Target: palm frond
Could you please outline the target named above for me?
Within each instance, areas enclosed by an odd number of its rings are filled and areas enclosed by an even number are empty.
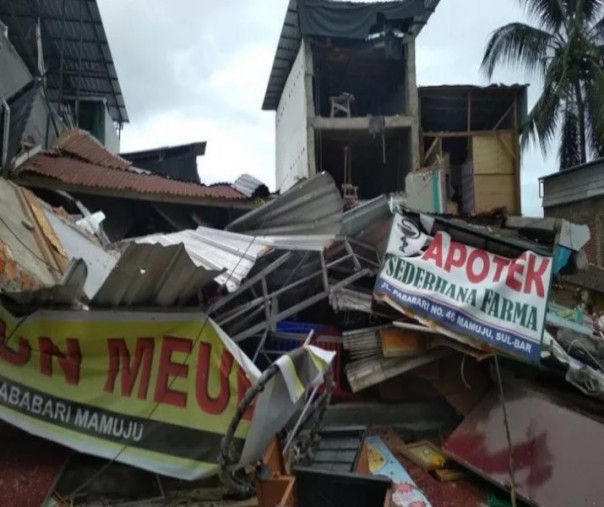
[[[523,132],[521,140],[521,145],[523,149],[527,148],[529,144],[539,145],[545,155],[548,151],[556,135],[556,130],[559,111],[562,101],[552,88],[545,90],[539,98],[529,113],[523,127],[522,125]]]
[[[499,64],[520,64],[530,71],[539,71],[544,74],[547,64],[548,51],[554,43],[553,36],[546,31],[521,23],[511,23],[500,28],[493,33],[487,45],[481,67],[488,77],[492,77],[495,67]]]
[[[524,150],[531,143],[535,145],[539,144],[544,154],[547,154],[549,148],[557,133],[557,123],[561,107],[572,94],[569,83],[567,83],[564,54],[557,54],[550,62],[545,78],[543,92],[529,113],[523,128],[521,143]]]
[[[524,7],[526,12],[530,19],[536,23],[541,27],[553,32],[559,32],[566,24],[567,18],[562,0],[519,0],[521,5]]]
[[[581,23],[585,26],[591,26],[595,20],[601,15],[604,8],[604,0],[563,0],[566,8],[567,16],[570,17],[574,15],[580,18]]]
[[[604,156],[604,69],[599,60],[590,60],[590,70],[589,74],[590,78],[585,84],[586,106],[586,112],[588,120],[588,130],[590,149],[593,155],[600,157]]]
[[[598,20],[596,21],[592,27],[589,32],[589,38],[593,40],[597,44],[604,44],[604,15]]]
[[[581,163],[581,152],[579,134],[579,122],[575,103],[569,100],[565,106],[563,114],[563,120],[559,152],[560,170],[564,170],[575,166]]]

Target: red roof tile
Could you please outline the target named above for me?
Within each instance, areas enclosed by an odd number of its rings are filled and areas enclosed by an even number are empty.
[[[77,129],[72,129],[64,132],[56,141],[54,147],[55,151],[65,154],[71,155],[94,164],[104,167],[117,169],[126,170],[131,166],[130,162],[110,152],[95,138],[85,131]]]
[[[160,195],[206,199],[245,200],[245,196],[228,185],[207,186],[198,184],[167,179],[157,175],[138,174],[134,172],[104,167],[63,156],[57,156],[45,153],[41,153],[31,158],[17,169],[17,176],[22,176],[30,174],[51,178],[67,185],[85,188],[99,188],[117,191],[129,191],[144,194]]]

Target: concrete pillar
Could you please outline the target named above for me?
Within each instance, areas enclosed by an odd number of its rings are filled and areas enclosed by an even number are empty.
[[[411,172],[420,168],[420,148],[419,125],[419,99],[417,87],[416,71],[415,38],[413,35],[408,35],[406,39],[406,52],[406,92],[407,114],[414,119],[410,131],[410,166]]]
[[[308,173],[310,177],[317,173],[316,160],[316,150],[314,122],[315,114],[313,81],[314,73],[314,68],[312,50],[309,42],[303,39],[305,70],[305,80],[306,104],[307,145],[308,167]]]

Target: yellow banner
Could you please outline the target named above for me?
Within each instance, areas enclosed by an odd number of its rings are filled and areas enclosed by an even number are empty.
[[[0,418],[35,434],[58,442],[78,450],[117,460],[167,475],[192,479],[215,472],[222,438],[240,400],[259,375],[258,370],[230,339],[210,320],[202,314],[83,311],[74,312],[40,311],[22,318],[16,317],[0,306]],[[252,414],[251,409],[245,415],[236,436],[245,440]]]

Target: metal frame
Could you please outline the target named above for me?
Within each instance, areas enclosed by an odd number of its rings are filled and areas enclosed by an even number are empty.
[[[380,267],[380,256],[373,246],[347,238],[339,238],[330,250],[322,252],[306,252],[281,287],[269,293],[267,279],[272,274],[284,266],[285,262],[291,259],[293,253],[289,252],[279,257],[268,266],[245,282],[237,291],[221,299],[214,307],[212,316],[220,327],[237,319],[255,317],[259,314],[264,313],[264,320],[231,337],[237,343],[252,337],[258,337],[258,344],[252,356],[256,358],[263,352],[265,356],[269,352],[264,349],[269,333],[275,333],[277,323],[331,296],[340,289],[348,286],[365,277],[375,276]],[[321,289],[318,293],[287,307],[282,306],[280,299],[292,290],[317,281],[321,284]],[[301,277],[296,276],[304,263],[318,258],[320,269]],[[232,307],[226,306],[231,302],[236,300],[238,304]]]

